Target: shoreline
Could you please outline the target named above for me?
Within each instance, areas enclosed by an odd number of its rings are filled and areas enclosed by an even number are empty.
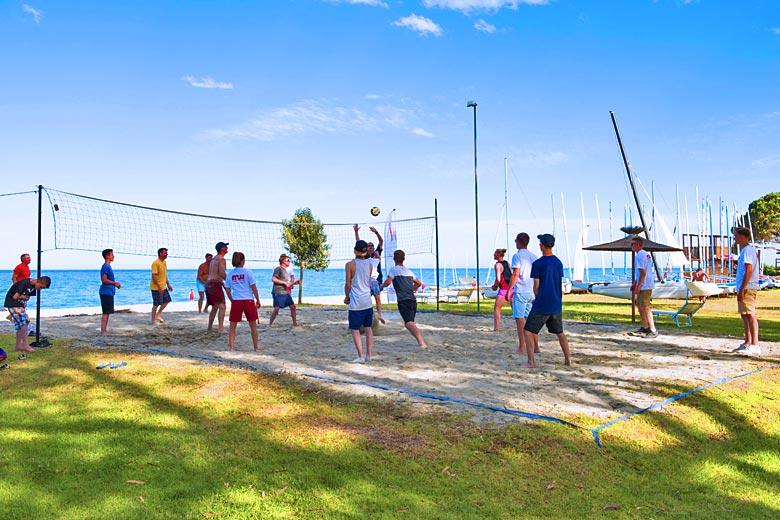
[[[102,308],[98,306],[69,307],[57,308],[41,308],[40,318],[48,318],[85,315],[102,315]],[[337,306],[344,306],[344,296],[312,296],[303,298],[302,304]],[[116,306],[114,314],[133,313],[151,313],[151,302],[135,304]],[[185,302],[170,302],[164,312],[197,312],[197,301],[189,301]],[[273,299],[261,299],[262,309],[273,308]],[[29,306],[27,312],[30,319],[35,319],[36,311],[34,306]],[[9,313],[3,308],[0,313],[4,317]]]

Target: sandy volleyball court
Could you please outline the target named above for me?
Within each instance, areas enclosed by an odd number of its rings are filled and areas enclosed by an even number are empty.
[[[207,315],[191,311],[164,313],[167,324],[150,326],[148,312],[122,312],[110,317],[110,336],[98,336],[100,315],[78,315],[42,318],[42,333],[54,337],[71,338],[81,345],[95,344],[107,349],[160,349],[186,356],[207,356],[258,367],[269,367],[341,380],[364,382],[555,417],[574,412],[608,418],[642,408],[670,396],[658,390],[665,385],[695,387],[777,362],[780,345],[762,342],[763,356],[759,359],[742,358],[728,353],[740,340],[703,337],[690,330],[661,329],[661,336],[653,340],[638,339],[627,334],[632,328],[596,324],[566,323],[574,365],[566,368],[555,336],[543,332],[540,337],[541,354],[537,356],[537,370],[519,369],[523,358],[516,354],[517,338],[513,320],[504,318],[500,333],[492,333],[492,317],[420,313],[417,322],[430,348],[428,352],[420,350],[395,311],[384,313],[390,322],[377,330],[373,360],[366,364],[352,364],[355,352],[347,326],[347,313],[342,307],[299,308],[300,327],[292,328],[288,311],[283,310],[272,329],[267,326],[270,309],[260,309],[260,352],[253,352],[247,323],[239,324],[235,353],[228,350],[227,335],[206,332]],[[474,412],[479,420],[500,421],[513,420],[513,416],[459,404],[443,403],[396,392],[323,380],[318,382],[339,391],[373,395],[443,406],[456,411]],[[118,360],[122,353],[106,356]]]

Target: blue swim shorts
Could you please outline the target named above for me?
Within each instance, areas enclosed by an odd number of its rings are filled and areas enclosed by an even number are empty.
[[[525,293],[515,292],[513,296],[512,303],[513,317],[516,319],[523,319],[527,318],[531,310],[532,304],[534,297],[533,293]]]
[[[291,295],[288,293],[283,294],[272,294],[273,302],[273,306],[276,308],[284,308],[295,305]]]
[[[348,312],[349,330],[360,330],[361,327],[371,327],[373,322],[373,307],[363,310],[349,310]]]

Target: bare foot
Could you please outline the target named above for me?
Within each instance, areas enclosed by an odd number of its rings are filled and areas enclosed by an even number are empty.
[[[534,351],[534,353],[539,353],[541,352],[539,348],[537,346]]]
[[[229,331],[222,329],[224,330],[219,330],[218,333],[221,334],[227,334],[228,332]]]
[[[536,365],[534,363],[533,365],[526,363],[524,363],[520,365],[520,368],[525,369],[531,369],[536,368]]]
[[[572,364],[570,358],[569,360],[565,360],[564,365],[567,366],[571,366]]]
[[[526,351],[527,350],[518,348],[516,351],[517,354],[522,355],[526,355]]]
[[[13,349],[16,351],[19,351],[34,352],[34,349],[28,345],[25,346]]]
[[[427,345],[423,343],[424,344],[419,345],[422,350],[428,350],[428,346]]]
[[[386,324],[386,320],[382,317],[381,316],[378,318],[379,320],[382,324]]]

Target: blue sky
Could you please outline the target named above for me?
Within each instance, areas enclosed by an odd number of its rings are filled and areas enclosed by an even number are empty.
[[[595,222],[594,194],[598,194],[603,222],[611,201],[622,225],[622,208],[631,202],[609,112],[614,109],[633,170],[649,189],[654,181],[658,204],[674,224],[675,185],[695,216],[695,192],[742,208],[765,193],[778,190],[780,110],[780,4],[774,1],[650,0],[557,1],[447,0],[343,0],[66,2],[0,1],[0,71],[0,166],[3,172],[2,193],[30,190],[38,184],[89,196],[181,211],[270,221],[290,217],[299,207],[310,207],[323,222],[365,221],[373,204],[402,218],[433,215],[433,198],[438,198],[443,261],[474,266],[474,221],[473,114],[466,101],[477,101],[481,266],[489,265],[503,202],[505,157],[509,159],[510,229],[534,234],[552,231],[552,198],[560,220],[561,191],[565,196],[571,244],[581,226],[580,192],[591,227]],[[14,227],[3,226],[0,265],[11,269],[22,250],[35,250],[35,198],[0,197],[0,212],[14,216]],[[95,255],[54,251],[45,257],[48,267],[92,267]],[[126,258],[115,267],[147,267],[147,258]]]

